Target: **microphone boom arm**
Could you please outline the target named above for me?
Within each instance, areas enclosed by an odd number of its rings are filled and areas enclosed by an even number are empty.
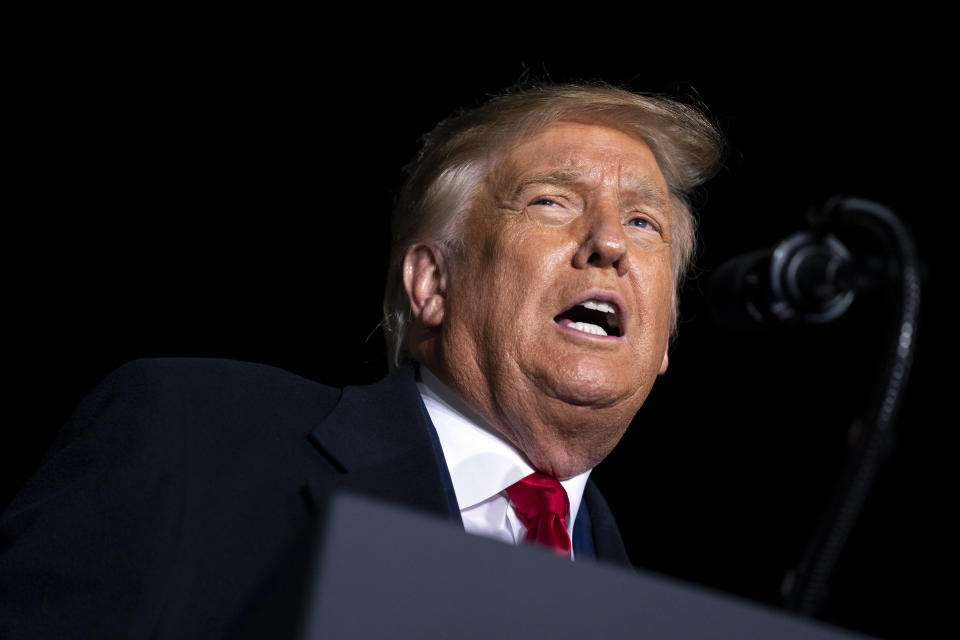
[[[875,478],[880,461],[887,454],[892,442],[892,433],[913,359],[920,300],[920,280],[916,247],[908,230],[891,210],[876,203],[861,199],[836,197],[828,203],[816,224],[838,222],[871,227],[881,232],[890,242],[898,288],[899,316],[891,342],[892,351],[882,383],[880,404],[873,419],[865,422],[842,474],[840,483],[815,535],[808,545],[800,565],[785,575],[782,591],[787,608],[811,616],[820,611],[827,597],[829,580]]]

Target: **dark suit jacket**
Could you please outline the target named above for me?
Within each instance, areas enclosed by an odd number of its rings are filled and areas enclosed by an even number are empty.
[[[113,373],[90,393],[64,428],[37,473],[5,511],[0,522],[0,638],[43,637],[215,638],[231,633],[244,609],[258,600],[281,569],[305,526],[337,489],[350,489],[443,517],[460,520],[449,495],[447,470],[437,456],[412,369],[402,369],[368,387],[330,388],[272,367],[226,360],[164,359],[131,362]],[[612,515],[596,487],[589,482],[584,498],[598,560],[629,564]]]

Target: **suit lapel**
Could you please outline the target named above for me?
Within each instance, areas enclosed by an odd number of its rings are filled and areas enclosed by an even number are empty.
[[[316,504],[324,503],[333,489],[347,489],[436,514],[459,519],[459,512],[451,513],[450,503],[444,487],[451,483],[440,451],[436,451],[430,437],[430,429],[411,368],[404,366],[372,386],[345,388],[336,407],[310,434],[310,441],[342,472],[332,484],[318,479],[308,482],[308,490]]]
[[[593,542],[597,560],[632,567],[618,528],[612,513],[605,499],[599,489],[593,481],[589,480],[585,488],[583,501],[588,510],[592,529]]]

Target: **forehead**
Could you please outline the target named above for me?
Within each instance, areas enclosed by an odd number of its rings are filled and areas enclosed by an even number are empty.
[[[556,122],[523,139],[508,151],[500,168],[503,173],[502,178],[522,178],[528,175],[565,170],[572,178],[577,177],[585,181],[619,181],[623,187],[635,181],[646,187],[655,186],[665,195],[668,189],[653,153],[645,142],[624,132],[605,125],[570,122]]]

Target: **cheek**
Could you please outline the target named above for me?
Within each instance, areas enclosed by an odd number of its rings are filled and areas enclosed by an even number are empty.
[[[665,255],[652,256],[647,256],[647,261],[637,271],[635,277],[638,300],[646,318],[637,319],[643,323],[669,324],[672,306],[673,294],[673,280],[669,252],[664,252]]]
[[[657,306],[663,308],[668,315],[671,302],[673,294],[673,286],[672,271],[669,262],[665,262],[647,276],[648,289],[651,302],[655,302]]]
[[[515,294],[537,295],[541,291],[550,286],[551,276],[556,272],[558,261],[563,259],[564,251],[560,238],[552,237],[551,230],[524,224],[516,224],[504,229],[497,235],[498,241],[491,255],[492,270],[501,287]]]
[[[467,295],[475,295],[476,291],[484,291],[488,297],[488,301],[477,301],[477,305],[494,324],[489,329],[498,335],[497,342],[513,344],[513,348],[526,352],[532,349],[538,351],[543,348],[542,339],[537,337],[542,324],[547,321],[544,306],[555,286],[559,265],[558,261],[563,259],[563,252],[558,249],[552,249],[536,234],[524,229],[516,229],[514,233],[498,245],[485,278],[478,283],[475,291],[467,291]],[[484,310],[484,304],[490,305]]]

